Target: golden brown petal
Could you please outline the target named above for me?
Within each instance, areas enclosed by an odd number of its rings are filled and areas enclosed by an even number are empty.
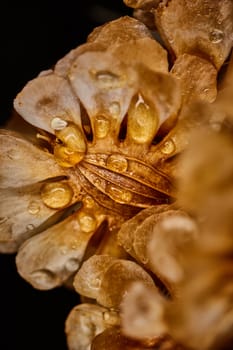
[[[22,277],[38,289],[50,289],[60,285],[72,275],[79,267],[82,261],[88,242],[103,219],[100,215],[92,216],[81,209],[79,212],[67,218],[61,222],[25,242],[20,249],[16,259],[18,271]]]
[[[14,102],[14,107],[19,114],[28,122],[33,125],[54,134],[55,130],[60,130],[66,126],[68,121],[72,121],[81,127],[80,110],[79,104],[68,82],[63,78],[52,73],[47,75],[42,75],[30,81],[17,96]]]
[[[87,111],[90,118],[95,139],[102,139],[109,135],[118,135],[120,124],[128,109],[129,104],[135,89],[137,78],[135,73],[130,66],[128,67],[107,51],[105,52],[87,52],[79,56],[75,61],[72,67],[69,77],[73,88]]]
[[[153,281],[149,274],[141,267],[139,265],[132,261],[117,259],[107,270],[103,276],[97,300],[98,303],[107,307],[112,307],[118,309],[120,304],[126,295],[131,282],[136,281],[140,281],[151,288],[155,286]]]
[[[0,222],[0,251],[5,252],[14,252],[18,250],[20,244],[30,237],[36,234],[40,228],[42,224],[45,225],[45,223],[56,211],[45,206],[41,199],[40,192],[41,184],[25,187],[1,190],[0,195],[0,211],[1,215]]]
[[[1,166],[0,183],[0,188],[13,187],[19,187],[35,183],[46,179],[65,175],[64,171],[56,163],[51,154],[40,149],[14,133],[9,131],[1,130],[0,135],[0,150],[1,148],[0,157]]]
[[[136,254],[134,250],[133,244],[134,234],[137,228],[143,223],[146,218],[152,215],[157,215],[161,212],[167,210],[169,207],[166,205],[161,205],[159,206],[153,206],[143,210],[133,217],[122,224],[117,237],[119,243],[129,254],[135,258],[136,258]]]
[[[119,323],[118,316],[116,313],[98,305],[84,303],[73,308],[68,317],[66,321],[65,331],[66,331],[68,345],[70,350],[89,350],[94,337],[109,327],[115,325]]]
[[[232,46],[233,19],[233,4],[231,0],[221,1],[206,0],[208,1],[199,0],[195,1],[191,0],[171,0],[161,2],[156,11],[156,22],[158,29],[166,44],[175,54],[177,58],[184,53],[188,53],[201,56],[206,57],[219,69],[229,54]]]
[[[209,102],[213,102],[215,100],[217,93],[217,71],[213,65],[205,59],[195,56],[187,54],[183,54],[177,58],[172,68],[171,72],[176,78],[180,80],[184,104],[193,100],[201,99],[201,100]]]
[[[137,65],[137,63],[141,63],[147,67],[151,70],[156,72],[167,73],[168,71],[167,51],[155,40],[151,38],[146,37],[130,42],[123,43],[119,45],[114,45],[110,48],[114,55],[115,56],[122,60],[125,64],[129,65]]]
[[[83,263],[81,268],[75,277],[74,282],[74,287],[80,294],[90,298],[97,299],[99,292],[102,279],[106,271],[110,266],[117,258],[107,255],[94,255]]]
[[[135,9],[140,9],[138,8],[147,9],[156,8],[159,3],[162,0],[123,0],[126,5]]]
[[[96,42],[108,46],[113,44],[117,44],[124,43],[136,40],[140,38],[152,37],[151,33],[144,24],[137,20],[127,16],[125,16],[95,28],[93,31],[88,37],[88,42]]]
[[[89,296],[96,299],[98,303],[106,307],[118,308],[131,281],[140,280],[147,285],[154,286],[153,280],[151,278],[140,266],[133,262],[121,259],[114,258],[107,255],[101,255],[99,256],[93,256],[86,261],[76,275],[74,285],[76,290],[81,294],[85,296]],[[90,278],[86,278],[89,274]],[[115,279],[111,279],[113,275]]]

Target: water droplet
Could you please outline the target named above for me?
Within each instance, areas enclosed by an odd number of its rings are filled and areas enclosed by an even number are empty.
[[[101,179],[97,178],[96,177],[93,181],[93,183],[96,187],[100,187],[101,185]]]
[[[167,155],[172,154],[175,150],[175,145],[173,141],[172,140],[168,140],[162,145],[161,152]]]
[[[106,117],[102,116],[98,116],[95,118],[94,125],[94,133],[96,137],[101,139],[106,137],[110,129],[110,122]]]
[[[0,217],[0,224],[1,224],[5,223],[8,219],[7,215],[6,217]]]
[[[67,121],[64,120],[58,117],[56,117],[52,119],[51,124],[52,129],[56,130],[60,130],[64,129],[67,125],[68,124]]]
[[[127,128],[128,126],[127,134],[133,141],[140,144],[152,142],[158,128],[158,124],[159,120],[156,110],[152,108],[146,103],[141,95],[136,98],[134,98],[129,109],[128,114],[128,121]]]
[[[78,219],[81,230],[86,233],[89,233],[95,230],[97,225],[96,218],[91,215],[84,212],[80,212],[78,216]]]
[[[210,32],[209,37],[210,41],[215,44],[216,44],[220,43],[223,39],[224,38],[224,34],[221,30],[217,29],[214,29],[214,30]]]
[[[120,113],[120,104],[117,102],[112,102],[110,105],[109,110],[111,114],[111,115],[116,116],[118,116]]]
[[[76,259],[77,258],[72,258],[70,259],[66,262],[65,267],[68,271],[72,272],[77,270],[78,269],[80,264],[80,260]]]
[[[41,197],[44,204],[49,207],[53,209],[60,209],[65,207],[71,202],[73,195],[73,191],[71,187],[66,183],[58,182],[50,182],[52,183],[47,183],[42,186],[41,193]]]
[[[31,201],[29,204],[28,208],[28,212],[33,215],[35,215],[39,213],[40,209],[40,205],[39,203],[35,201]]]
[[[132,198],[132,194],[131,192],[121,188],[114,185],[108,185],[106,188],[106,192],[117,202],[124,203],[128,203],[130,202]]]
[[[127,169],[128,165],[128,161],[121,155],[117,154],[113,154],[109,156],[107,160],[107,167],[112,170],[114,171],[125,172]]]
[[[120,77],[117,75],[111,72],[107,71],[99,71],[101,72],[97,72],[95,75],[96,78],[100,87],[103,88],[109,89],[111,88],[118,87],[119,85]]]
[[[31,231],[35,229],[35,226],[32,224],[28,224],[26,227],[28,231]]]

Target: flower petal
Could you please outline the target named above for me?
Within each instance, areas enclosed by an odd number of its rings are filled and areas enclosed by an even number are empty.
[[[65,331],[66,331],[69,349],[76,350],[85,349],[89,349],[90,346],[94,337],[105,330],[107,328],[119,323],[119,319],[117,313],[109,310],[105,308],[98,305],[88,304],[81,304],[72,309],[66,321]]]
[[[55,129],[53,121],[56,117],[63,121],[64,125],[68,121],[72,121],[81,127],[80,110],[79,104],[76,97],[75,97],[69,84],[65,79],[54,74],[50,74],[46,75],[42,75],[28,82],[21,92],[19,93],[14,101],[14,107],[19,114],[27,121],[31,124],[53,134]]]
[[[141,22],[131,17],[125,16],[118,19],[109,22],[105,24],[94,29],[92,33],[88,37],[88,42],[97,42],[103,44],[107,46],[114,44],[128,43],[137,39],[147,37],[152,37],[151,33],[145,25]]]
[[[90,42],[79,46],[71,51],[57,62],[54,69],[54,73],[59,76],[66,77],[68,76],[69,72],[70,69],[73,63],[78,56],[86,52],[97,51],[101,51],[105,50],[107,46],[105,45],[94,42]]]
[[[16,259],[18,270],[21,276],[30,283],[32,284],[34,288],[44,290],[53,288],[62,284],[78,269],[82,261],[88,242],[103,219],[101,216],[93,216],[86,214],[82,209],[77,213],[68,217],[63,221],[51,227],[42,233],[26,241],[20,249]]]
[[[184,53],[190,53],[205,56],[219,69],[229,54],[232,47],[233,17],[233,4],[231,0],[221,1],[205,0],[196,0],[195,2],[191,0],[170,0],[161,2],[156,11],[156,23],[161,35],[165,41],[166,45],[172,49],[177,57]]]
[[[123,44],[114,45],[108,49],[117,57],[122,59],[125,64],[129,65],[136,65],[137,63],[141,63],[146,66],[151,70],[164,73],[168,73],[168,68],[167,51],[155,40],[149,37],[145,37],[131,42],[121,43]]]
[[[0,210],[1,214],[0,225],[0,251],[5,252],[15,252],[21,243],[31,236],[36,234],[42,224],[52,216],[56,211],[45,206],[42,201],[40,195],[40,189],[41,185],[38,184],[18,189],[10,189],[1,190],[0,195]]]
[[[35,183],[50,178],[65,175],[64,171],[55,162],[52,155],[40,149],[13,132],[1,130],[0,133],[0,161],[1,165],[0,176],[0,188],[11,187],[19,187]]]
[[[132,97],[134,95],[137,78],[136,74],[132,68],[127,66],[107,51],[103,52],[87,52],[79,56],[75,61],[71,69],[69,77],[73,88],[75,92],[80,99],[86,110],[91,120],[94,137],[102,139],[111,133],[118,135],[120,124],[127,111]]]
[[[217,71],[213,65],[205,59],[195,56],[187,54],[183,54],[177,58],[172,68],[171,72],[175,76],[180,80],[181,84],[183,99],[184,104],[191,101],[196,99],[200,99],[208,102],[212,102],[215,100],[217,93]]]

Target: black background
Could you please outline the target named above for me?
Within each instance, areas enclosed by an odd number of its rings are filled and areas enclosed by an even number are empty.
[[[43,2],[30,1],[24,4],[21,0],[16,3],[8,1],[0,6],[0,54],[1,72],[0,111],[1,127],[4,127],[12,112],[12,101],[28,80],[32,79],[42,70],[50,68],[54,63],[73,48],[84,42],[87,36],[93,28],[97,26],[122,15],[131,14],[131,10],[124,5],[122,0],[102,1],[81,0],[72,1],[66,0],[62,2],[48,0],[44,5]],[[0,255],[0,350],[17,350],[21,349],[28,350],[63,350],[67,348],[64,332],[64,322],[69,312],[78,302],[78,295],[63,288],[58,288],[51,291],[39,291],[35,290],[17,274],[14,255]]]

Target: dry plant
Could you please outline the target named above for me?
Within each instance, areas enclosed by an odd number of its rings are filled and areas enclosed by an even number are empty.
[[[1,194],[0,248],[3,253],[17,252],[16,263],[19,274],[36,289],[47,290],[62,285],[72,287],[80,294],[82,303],[71,310],[66,322],[67,345],[70,350],[139,350],[228,349],[232,343],[233,309],[232,257],[233,253],[232,223],[233,197],[233,104],[233,60],[230,56],[233,40],[233,0],[137,0],[125,0],[125,4],[134,8],[134,17],[123,17],[96,28],[88,37],[86,43],[74,49],[55,64],[54,68],[42,72],[27,84],[14,100],[15,112],[34,127],[19,131],[0,130],[1,160],[0,182]]]

